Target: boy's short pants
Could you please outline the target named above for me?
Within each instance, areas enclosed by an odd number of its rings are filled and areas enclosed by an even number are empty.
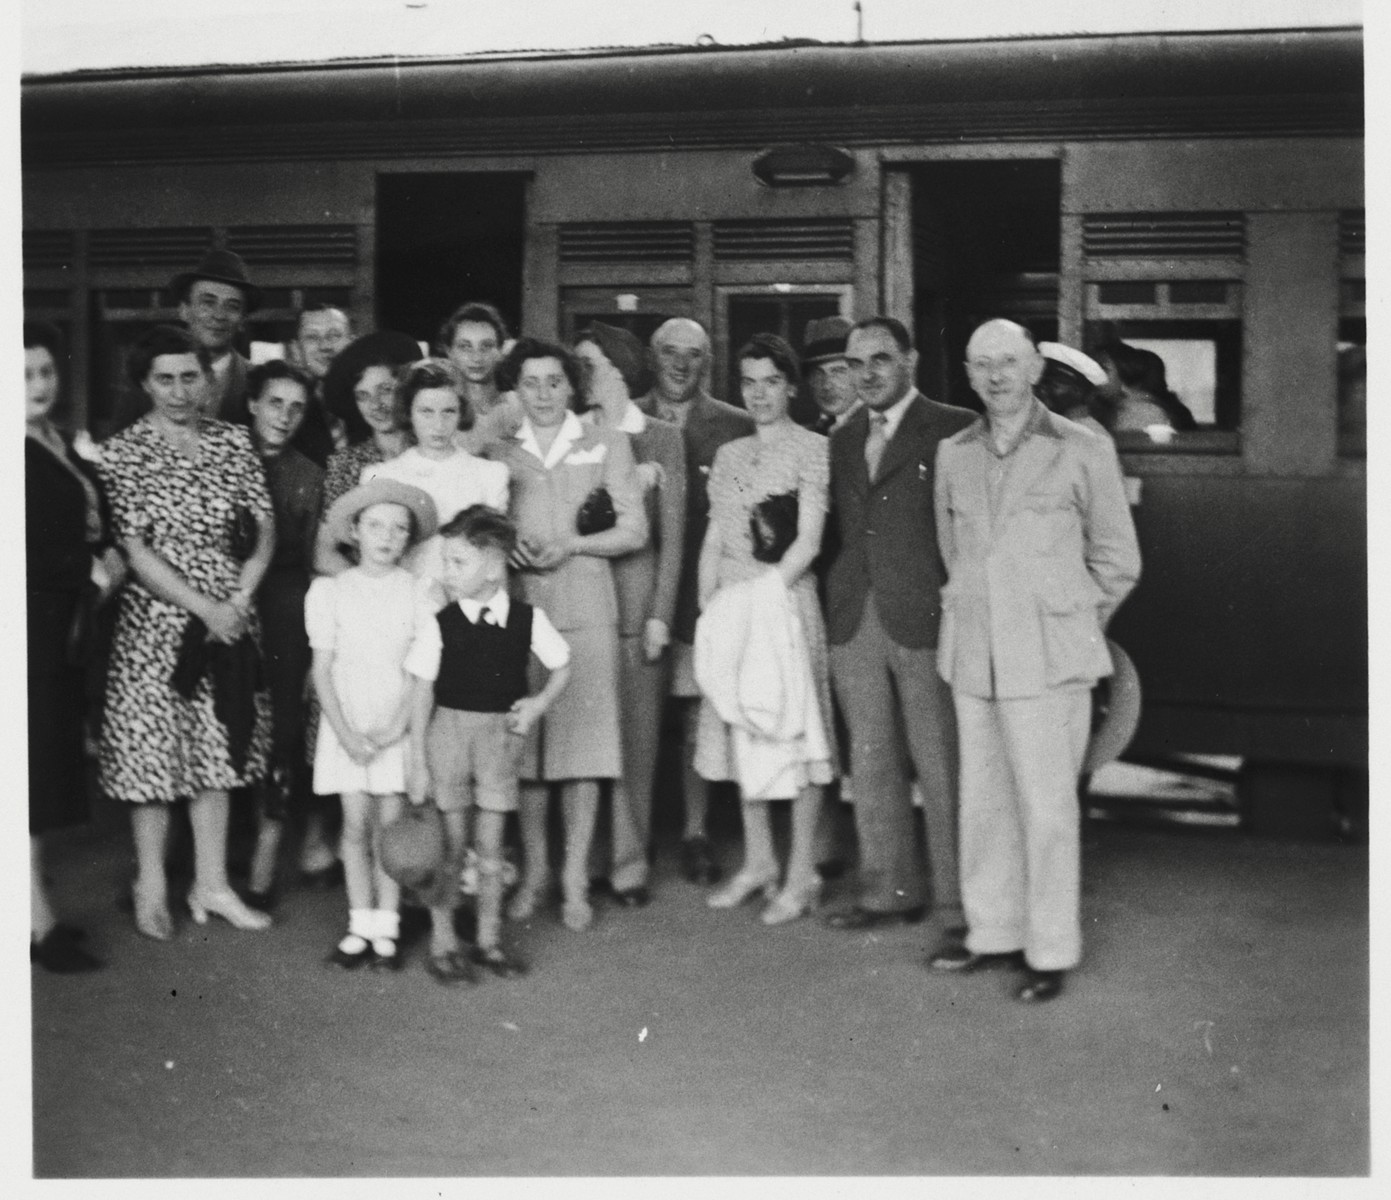
[[[473,804],[491,812],[512,812],[518,808],[518,775],[519,759],[525,739],[507,729],[509,714],[466,711],[439,707],[432,717],[426,740],[426,750],[436,806],[443,812],[459,811]]]

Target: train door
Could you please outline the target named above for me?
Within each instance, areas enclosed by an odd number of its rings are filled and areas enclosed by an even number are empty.
[[[1057,338],[1061,240],[1061,172],[1058,160],[935,161],[906,170],[911,192],[905,207],[911,244],[912,326],[920,355],[919,384],[928,395],[962,406],[979,407],[964,373],[965,342],[973,328],[986,318],[1006,317],[1027,325],[1040,341]]]
[[[397,329],[432,345],[442,321],[460,304],[476,299],[495,304],[515,332],[521,319],[527,175],[512,173],[419,173],[379,175],[376,211],[376,323],[379,328]]]

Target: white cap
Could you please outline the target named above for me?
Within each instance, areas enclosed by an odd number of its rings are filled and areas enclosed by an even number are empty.
[[[1107,381],[1108,377],[1105,371],[1094,359],[1082,352],[1066,345],[1054,342],[1040,342],[1037,349],[1044,358],[1053,360],[1076,371],[1094,386],[1103,386]]]

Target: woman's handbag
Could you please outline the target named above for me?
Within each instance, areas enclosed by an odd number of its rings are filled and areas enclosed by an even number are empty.
[[[596,487],[587,495],[576,516],[576,528],[578,533],[583,536],[600,533],[613,528],[617,522],[617,517],[610,494],[603,485]]]
[[[239,562],[245,562],[255,553],[259,539],[259,529],[254,515],[246,505],[237,505],[229,521],[228,534],[228,545],[231,556]]]
[[[799,517],[798,497],[794,491],[767,496],[755,505],[750,513],[750,528],[753,545],[753,556],[757,561],[770,564],[778,563],[797,537]]]

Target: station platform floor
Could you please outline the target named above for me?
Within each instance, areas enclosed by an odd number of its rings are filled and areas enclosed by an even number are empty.
[[[633,912],[602,904],[590,932],[570,933],[552,910],[509,932],[533,967],[529,977],[448,990],[426,976],[419,945],[400,974],[344,973],[322,963],[346,925],[343,892],[285,891],[273,930],[258,935],[181,919],[172,944],[145,941],[114,902],[131,866],[125,816],[104,805],[95,822],[54,841],[51,878],[65,919],[83,926],[109,968],[83,977],[32,972],[33,1166],[37,1178],[683,1176],[1360,1176],[1369,1170],[1368,862],[1366,846],[1260,840],[1229,829],[1165,829],[1091,820],[1084,830],[1084,962],[1057,1001],[1033,1008],[1014,1001],[1008,975],[940,976],[923,965],[940,934],[935,921],[856,934],[831,931],[812,918],[769,930],[754,907],[717,913],[675,872],[675,830],[663,832],[651,906]],[[727,867],[737,865],[737,826],[727,812],[718,845]],[[828,904],[851,896],[845,878],[828,889]]]

